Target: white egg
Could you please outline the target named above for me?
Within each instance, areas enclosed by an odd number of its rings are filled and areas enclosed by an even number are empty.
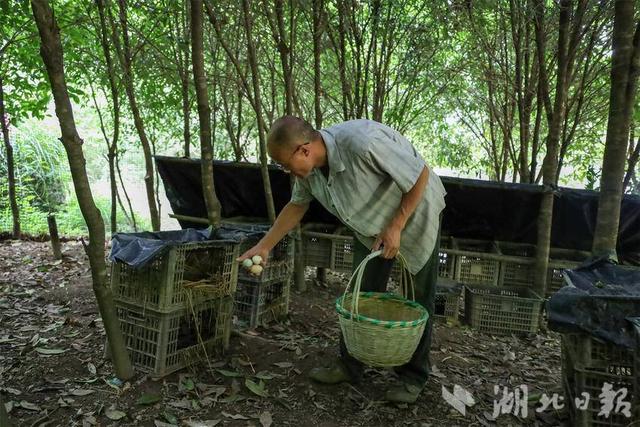
[[[254,255],[252,258],[252,260],[253,264],[257,265],[261,264],[263,260],[261,256],[259,255]]]

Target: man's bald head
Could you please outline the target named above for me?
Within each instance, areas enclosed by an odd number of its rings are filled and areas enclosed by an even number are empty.
[[[293,151],[300,145],[311,142],[316,138],[317,132],[311,124],[300,118],[288,115],[280,118],[275,121],[272,126],[267,137],[268,152],[272,157],[278,153],[287,153]]]

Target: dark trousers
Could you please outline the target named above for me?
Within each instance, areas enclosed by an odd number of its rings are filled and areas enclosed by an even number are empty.
[[[424,332],[419,344],[410,361],[404,365],[394,368],[403,382],[422,387],[424,386],[430,373],[430,354],[436,286],[439,260],[438,253],[440,241],[439,234],[434,249],[426,265],[413,277],[415,290],[415,299],[428,310],[429,316]],[[379,257],[369,261],[364,273],[360,291],[386,292],[387,284],[395,260],[389,260]],[[348,353],[342,335],[340,335],[340,351],[342,360],[354,379],[359,379],[362,374],[364,368],[363,364]],[[354,257],[353,268],[355,269],[371,251],[354,237]]]

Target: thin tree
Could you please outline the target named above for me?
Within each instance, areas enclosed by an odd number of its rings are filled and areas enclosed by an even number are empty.
[[[111,225],[111,234],[116,233],[117,229],[117,204],[118,192],[116,176],[116,169],[115,165],[120,128],[120,101],[119,94],[116,82],[116,77],[109,44],[104,0],[96,0],[99,14],[99,38],[107,69],[106,70],[109,86],[112,104],[113,117],[113,132],[111,141],[109,141],[101,115],[99,116],[102,132],[108,147],[108,151],[107,155],[109,171],[111,202],[111,211],[110,215]],[[94,98],[96,110],[100,114],[97,103]]]
[[[6,152],[7,172],[9,196],[13,222],[12,235],[13,239],[19,239],[21,236],[21,232],[19,210],[16,194],[15,175],[13,149],[10,139],[9,132],[9,119],[5,109],[4,94],[4,86],[2,77],[0,74],[0,125]]]
[[[537,222],[537,246],[534,273],[534,288],[543,296],[546,291],[546,282],[549,256],[554,195],[554,190],[556,186],[556,172],[558,165],[558,149],[560,138],[561,125],[563,121],[565,112],[567,91],[567,82],[566,78],[568,62],[567,52],[572,0],[561,0],[559,16],[558,57],[556,88],[554,101],[546,144],[546,154],[543,161],[542,170],[544,187]],[[536,34],[538,49],[542,49],[542,54],[538,52],[544,62],[544,43],[541,39],[541,23],[544,18],[544,4],[542,0],[537,0],[535,4]]]
[[[337,0],[337,15],[338,23],[334,26],[327,26],[329,38],[333,47],[332,51],[335,53],[340,81],[341,91],[341,98],[342,116],[343,120],[347,120],[354,118],[353,107],[353,98],[351,90],[351,86],[348,81],[347,74],[347,39],[346,7],[343,0]]]
[[[284,8],[284,0],[276,0],[273,12],[270,4],[265,1],[262,2],[263,8],[269,24],[275,44],[279,53],[285,90],[284,108],[285,114],[289,115],[293,114],[294,96],[294,89],[292,65],[293,64],[292,53],[294,49],[293,42],[293,34],[292,30],[288,36],[285,29]],[[299,224],[295,227],[295,249],[294,272],[294,279],[297,289],[302,292],[306,290],[306,283],[304,273],[305,269],[303,255],[303,248],[301,236],[301,228]],[[293,187],[294,178],[292,175],[289,180]],[[292,13],[293,6],[290,2],[289,7]],[[293,24],[293,18],[291,20]]]
[[[281,64],[284,83],[284,95],[285,107],[284,109],[286,114],[292,114],[293,108],[293,79],[290,58],[290,53],[294,47],[289,43],[285,28],[284,15],[284,0],[275,0],[274,2],[262,0],[263,9],[270,27],[272,36],[279,54]]]
[[[630,138],[629,145],[629,157],[627,163],[627,170],[623,182],[623,192],[626,191],[632,179],[635,175],[635,170],[638,164],[640,157],[640,137],[634,142],[634,138]]]
[[[630,0],[616,0],[615,9],[612,48],[610,102],[605,148],[600,186],[600,193],[597,219],[592,250],[597,254],[604,253],[615,254],[617,241],[625,165],[629,136],[629,131],[633,110],[638,77],[640,69],[640,21],[636,26],[634,35],[634,2]]]
[[[127,11],[127,0],[118,0],[119,12],[119,18],[123,42],[121,46],[114,21],[109,13],[110,22],[112,29],[112,37],[123,73],[125,89],[136,129],[143,149],[145,168],[145,175],[144,180],[153,231],[160,230],[160,218],[156,201],[154,183],[154,171],[151,144],[147,135],[144,122],[138,106],[134,88],[134,79],[132,61],[132,54],[129,37]]]
[[[190,158],[191,133],[190,122],[191,103],[190,96],[189,61],[189,21],[188,17],[189,13],[189,1],[181,1],[178,8],[174,9],[171,31],[174,42],[171,46],[173,52],[174,60],[177,66],[177,70],[181,85],[183,127],[184,149],[184,156]]]
[[[40,36],[41,45],[40,52],[45,65],[55,103],[55,108],[62,134],[61,140],[66,150],[78,203],[89,232],[89,244],[85,246],[91,270],[93,288],[110,347],[112,358],[117,377],[127,379],[133,376],[133,371],[119,326],[111,290],[108,284],[104,252],[105,232],[104,223],[92,195],[86,169],[86,162],[82,147],[83,141],[78,134],[64,74],[63,55],[59,28],[47,0],[31,0],[33,13]]]
[[[204,66],[203,35],[203,5],[202,0],[191,0],[191,32],[193,71],[195,85],[200,128],[201,158],[201,174],[203,190],[209,224],[216,225],[220,222],[220,205],[215,192],[213,169],[213,151],[211,139],[211,110],[209,103],[207,84]]]
[[[239,162],[243,160],[244,156],[241,140],[241,134],[243,122],[242,110],[243,100],[241,90],[234,87],[220,87],[220,95],[222,103],[224,126],[229,138],[232,148],[234,157],[234,161]],[[225,66],[226,77],[230,74],[227,66]],[[235,114],[236,125],[234,128],[233,119]],[[237,109],[234,103],[237,98]],[[235,100],[232,94],[236,94]],[[235,107],[235,111],[231,110]]]
[[[248,61],[250,66],[253,91],[254,104],[254,108],[257,118],[260,160],[262,176],[265,188],[268,218],[272,224],[275,220],[275,210],[268,171],[268,164],[266,144],[266,127],[262,112],[262,106],[257,58],[255,44],[253,37],[253,19],[250,5],[248,0],[242,0],[243,18],[245,27],[247,47]]]
[[[218,39],[227,56],[234,66],[243,89],[256,114],[258,128],[259,144],[260,166],[267,210],[268,220],[273,223],[275,220],[275,210],[270,180],[268,170],[268,164],[266,150],[266,137],[265,133],[266,126],[262,112],[262,104],[256,54],[252,31],[252,19],[249,2],[245,1],[242,2],[243,14],[243,21],[246,33],[248,61],[250,66],[252,77],[252,87],[250,87],[245,75],[242,73],[242,67],[236,54],[232,51],[226,42],[222,33],[221,22],[217,17],[211,1],[209,0],[204,0],[208,17],[215,30]]]
[[[314,69],[314,102],[315,124],[316,128],[320,129],[322,126],[323,117],[321,105],[322,94],[321,77],[321,57],[323,30],[324,0],[312,0],[312,21],[313,43]]]
[[[115,164],[119,182],[126,200],[130,215],[129,213],[130,222],[135,232],[138,231],[135,214],[134,210],[132,206],[131,200],[126,189],[119,163],[119,151],[116,152]],[[126,213],[127,211],[119,195],[121,193],[115,192],[118,197],[118,201],[121,207],[122,211]]]

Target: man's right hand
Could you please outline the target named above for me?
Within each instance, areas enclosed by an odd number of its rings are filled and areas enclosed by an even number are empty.
[[[258,244],[248,250],[236,259],[237,262],[241,262],[254,256],[254,255],[258,255],[263,259],[262,264],[263,266],[267,264],[268,254],[269,256],[269,250],[264,248],[259,244]]]

